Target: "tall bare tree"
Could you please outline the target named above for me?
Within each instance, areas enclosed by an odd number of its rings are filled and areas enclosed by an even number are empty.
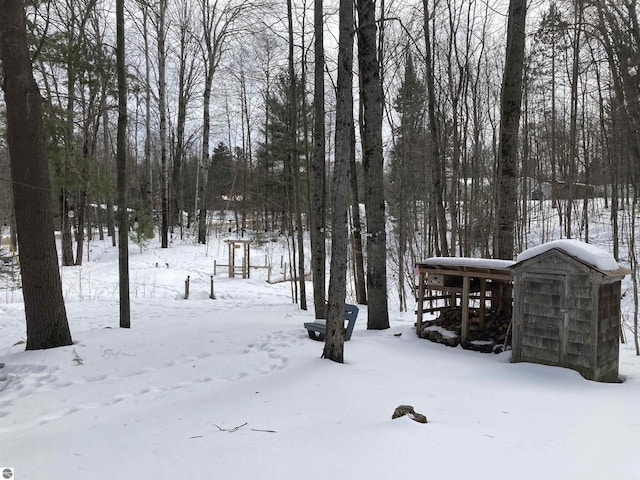
[[[380,72],[377,55],[375,4],[374,0],[357,0],[358,18],[358,57],[361,80],[361,100],[363,104],[363,165],[365,173],[366,195],[367,247],[368,329],[389,329],[388,305],[387,301],[385,204],[383,180],[382,124],[383,96],[380,80]]]
[[[126,133],[128,117],[127,110],[127,81],[125,57],[125,33],[124,10],[124,0],[116,0],[116,25],[117,29],[116,44],[116,52],[118,95],[117,153],[117,175],[118,211],[119,288],[120,328],[130,328],[129,265],[128,258],[128,238],[129,228],[127,182],[127,154]]]
[[[360,212],[360,199],[358,175],[357,171],[355,146],[356,142],[355,135],[355,125],[352,134],[352,147],[350,163],[351,211],[352,230],[351,235],[355,290],[357,304],[367,304],[366,286],[362,236],[362,224]]]
[[[425,47],[425,63],[427,94],[427,100],[430,137],[430,153],[433,164],[432,173],[432,182],[435,207],[437,229],[439,241],[439,253],[444,256],[449,256],[449,250],[447,236],[447,224],[443,196],[443,168],[440,121],[436,109],[437,98],[436,100],[434,65],[434,58],[432,52],[432,40],[433,30],[430,23],[432,20],[429,5],[429,0],[423,0],[423,7]]]
[[[158,75],[158,105],[160,125],[160,150],[161,170],[160,174],[161,188],[161,248],[168,248],[169,212],[169,180],[167,150],[167,120],[166,97],[166,61],[167,57],[166,46],[166,30],[165,26],[167,5],[167,0],[159,0],[155,23],[156,23],[157,45]]]
[[[142,9],[142,29],[144,52],[144,63],[145,67],[144,80],[144,104],[145,108],[144,112],[145,132],[143,170],[142,177],[140,183],[140,196],[142,204],[146,210],[148,215],[152,215],[153,205],[152,199],[151,162],[151,83],[150,79],[151,69],[151,54],[148,35],[149,27],[149,13],[147,8],[143,4]]]
[[[203,65],[204,73],[203,114],[202,147],[201,160],[199,165],[198,206],[198,243],[206,244],[206,194],[207,172],[210,161],[210,154],[209,150],[211,122],[211,101],[214,75],[220,62],[224,49],[233,25],[240,16],[245,6],[242,2],[236,4],[232,2],[226,5],[220,4],[219,0],[203,0],[201,4],[202,40]]]
[[[27,41],[24,6],[21,0],[0,0],[0,57],[2,61],[4,77],[3,82],[7,115],[7,134],[9,147],[12,183],[16,220],[20,249],[22,280],[27,332],[26,350],[49,348],[73,344],[67,319],[58,266],[58,258],[55,245],[49,167],[46,154],[41,94],[34,79]]]
[[[313,134],[314,142],[310,181],[311,185],[310,220],[311,258],[311,267],[313,278],[313,293],[315,314],[316,318],[323,318],[326,295],[326,281],[325,214],[326,206],[325,183],[325,124],[324,50],[323,0],[314,0],[314,97],[313,101],[314,117],[314,130]]]
[[[513,207],[517,202],[517,169],[518,131],[521,108],[524,63],[526,0],[510,0],[507,33],[506,59],[505,63],[501,97],[500,141],[498,156],[498,186],[497,219],[498,223],[494,246],[494,256],[498,258],[512,260],[514,251],[514,228],[517,209]]]
[[[297,234],[298,283],[300,291],[300,306],[302,310],[307,310],[306,297],[306,286],[304,268],[304,254],[303,231],[301,205],[301,190],[299,186],[299,176],[298,117],[298,81],[295,69],[293,19],[293,15],[292,0],[287,0],[288,35],[289,45],[288,60],[290,107],[290,120],[288,125],[291,147],[288,153],[291,178],[291,185],[293,201],[293,215],[295,219],[296,227],[294,230]]]
[[[583,27],[583,0],[578,0],[574,2],[573,47],[573,58],[571,74],[570,126],[569,139],[569,156],[568,160],[569,164],[568,168],[569,172],[568,179],[568,200],[566,210],[566,234],[567,238],[571,238],[572,234],[572,226],[573,204],[575,189],[578,157],[578,127],[577,123],[578,119],[578,102],[579,60],[581,44],[581,35]]]
[[[176,24],[178,39],[178,67],[177,71],[178,77],[178,96],[177,115],[175,133],[175,146],[173,150],[172,160],[169,216],[171,229],[179,226],[181,238],[183,230],[182,213],[184,209],[182,181],[183,166],[187,152],[187,140],[185,132],[187,121],[187,111],[194,94],[195,87],[197,82],[196,47],[193,33],[194,13],[192,3],[184,1],[180,4],[176,13]]]
[[[346,289],[347,247],[348,238],[347,223],[347,209],[349,202],[349,176],[353,123],[353,72],[354,13],[353,15],[353,0],[340,0],[339,13],[339,35],[338,72],[336,101],[335,163],[334,167],[331,199],[332,209],[332,233],[330,275],[328,297],[328,316],[323,357],[339,363],[344,362],[344,324]]]

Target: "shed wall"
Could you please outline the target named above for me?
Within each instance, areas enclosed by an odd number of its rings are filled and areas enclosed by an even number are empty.
[[[614,281],[600,272],[570,258],[558,251],[552,250],[514,268],[515,291],[514,298],[514,332],[512,362],[525,361],[567,367],[578,371],[586,378],[603,381],[617,381],[618,374],[620,303],[620,281]]]
[[[567,298],[567,313],[568,319],[565,332],[567,345],[563,366],[577,370],[587,377],[592,378],[594,374],[593,370],[595,349],[595,327],[594,322],[596,318],[594,312],[596,308],[592,285],[594,278],[590,273],[574,270],[568,279]]]
[[[596,366],[595,378],[604,381],[618,381],[619,353],[620,311],[621,282],[612,283],[600,285],[598,289],[598,321]]]
[[[519,316],[522,321],[518,324],[520,328],[518,338],[520,360],[555,365],[560,362],[560,354],[562,347],[562,331],[564,327],[564,299],[565,279],[564,275],[532,274],[525,274],[518,284]]]

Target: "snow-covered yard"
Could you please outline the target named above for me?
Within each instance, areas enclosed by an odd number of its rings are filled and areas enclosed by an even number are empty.
[[[24,320],[18,291],[0,309],[0,412],[0,467],[14,467],[16,479],[203,479],[207,478],[264,479],[466,479],[639,479],[640,465],[636,444],[640,438],[640,361],[629,344],[621,346],[620,373],[627,380],[619,385],[585,381],[576,371],[509,361],[511,353],[483,354],[435,344],[414,335],[415,315],[391,309],[391,330],[366,331],[367,308],[362,305],[352,340],[345,345],[345,365],[320,359],[323,343],[310,340],[301,324],[314,316],[292,304],[290,283],[267,284],[264,272],[252,272],[252,279],[228,279],[223,272],[215,278],[216,300],[208,299],[213,258],[225,263],[226,245],[201,246],[177,241],[165,251],[152,244],[143,254],[131,246],[132,329],[118,329],[117,252],[109,243],[93,242],[90,263],[62,270],[63,282],[74,346],[42,351],[24,352]],[[395,407],[408,403],[430,420],[426,425],[406,418],[390,419]],[[183,300],[185,276],[191,276],[190,299]],[[255,252],[259,264],[266,252]]]

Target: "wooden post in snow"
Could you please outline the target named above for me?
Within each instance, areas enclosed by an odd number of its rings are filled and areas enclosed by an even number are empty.
[[[187,277],[185,281],[185,290],[184,299],[188,299],[189,294],[189,290],[190,276],[187,276]]]

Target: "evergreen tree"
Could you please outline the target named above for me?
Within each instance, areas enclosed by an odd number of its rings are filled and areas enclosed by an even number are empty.
[[[263,130],[265,141],[258,146],[257,153],[256,199],[265,211],[283,213],[292,211],[293,197],[292,184],[292,175],[297,174],[301,180],[306,179],[306,173],[303,166],[297,173],[292,171],[288,156],[297,155],[301,158],[308,149],[304,144],[305,135],[298,129],[296,141],[292,142],[289,125],[291,120],[291,104],[289,92],[289,77],[285,72],[277,76],[274,90],[268,94],[266,100],[269,117],[268,121]],[[302,96],[305,92],[298,88],[296,101],[298,105],[298,112],[310,117],[311,112],[307,106],[307,111],[303,111]],[[299,126],[306,124],[311,125],[310,121],[305,123],[300,121]],[[299,165],[307,165],[300,159]],[[307,198],[304,194],[301,198]]]
[[[221,210],[225,209],[227,202],[225,199],[237,195],[234,187],[236,182],[236,171],[231,152],[228,146],[221,141],[215,148],[211,157],[211,162],[209,166],[207,190],[206,194],[208,209],[215,210]]]
[[[394,130],[395,142],[391,155],[389,176],[388,201],[398,247],[398,287],[400,308],[405,309],[407,305],[404,289],[404,284],[407,264],[406,257],[407,249],[417,216],[417,202],[423,199],[427,173],[424,153],[427,149],[425,130],[425,116],[426,94],[425,85],[416,75],[411,55],[407,54],[404,78],[393,106],[399,117],[400,125]]]
[[[399,117],[399,126],[394,129],[395,143],[391,153],[389,172],[390,185],[388,195],[391,214],[398,219],[403,208],[412,208],[411,205],[423,198],[425,168],[424,164],[426,143],[425,125],[426,88],[424,83],[417,77],[411,55],[409,54],[406,61],[404,78],[394,102],[393,106]]]

